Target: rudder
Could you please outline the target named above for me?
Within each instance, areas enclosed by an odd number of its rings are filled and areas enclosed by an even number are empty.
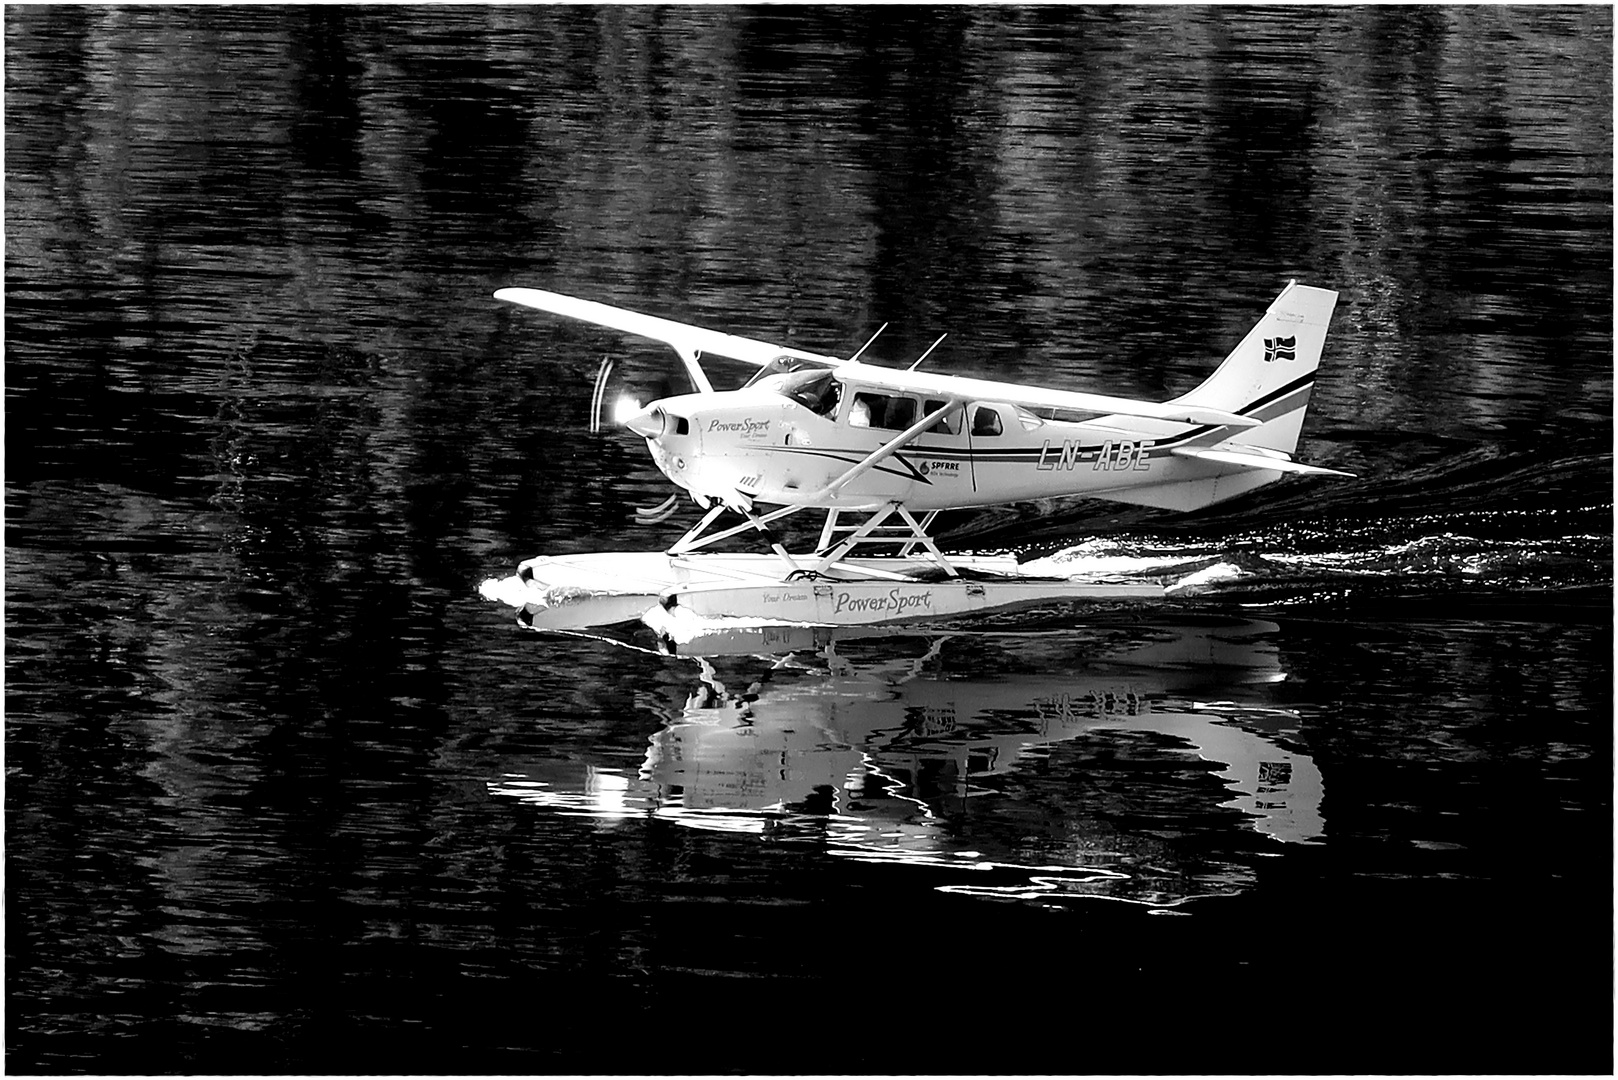
[[[1215,408],[1262,420],[1262,425],[1233,432],[1226,441],[1294,453],[1338,295],[1337,291],[1301,285],[1293,281],[1279,295],[1264,315],[1207,380],[1174,403]]]

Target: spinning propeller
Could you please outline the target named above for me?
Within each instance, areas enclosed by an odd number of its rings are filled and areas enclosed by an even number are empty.
[[[609,421],[603,418],[615,362],[610,355],[605,355],[598,370],[591,397],[589,429],[592,433],[599,433],[608,428]],[[615,396],[611,404],[610,427],[638,430],[629,422],[643,411],[643,405],[637,396],[627,388]],[[653,507],[634,507],[635,523],[644,525],[659,524],[673,515],[679,507],[679,495],[671,494],[665,501]]]

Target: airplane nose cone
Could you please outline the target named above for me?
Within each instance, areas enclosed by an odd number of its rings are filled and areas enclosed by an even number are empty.
[[[661,407],[652,405],[623,420],[626,427],[648,439],[660,438],[667,430],[667,415]]]

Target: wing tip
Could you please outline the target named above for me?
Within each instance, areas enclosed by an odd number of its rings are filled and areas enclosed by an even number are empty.
[[[532,306],[531,298],[538,290],[528,288],[507,286],[495,290],[492,295],[494,299],[528,306]]]

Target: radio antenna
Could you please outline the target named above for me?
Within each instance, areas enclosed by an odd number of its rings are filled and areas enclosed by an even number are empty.
[[[849,358],[850,362],[856,361],[861,354],[866,350],[887,327],[889,323],[884,323],[858,351]]]
[[[940,336],[926,351],[911,364],[907,370],[914,371],[931,352],[935,350],[949,334],[945,333]]]

